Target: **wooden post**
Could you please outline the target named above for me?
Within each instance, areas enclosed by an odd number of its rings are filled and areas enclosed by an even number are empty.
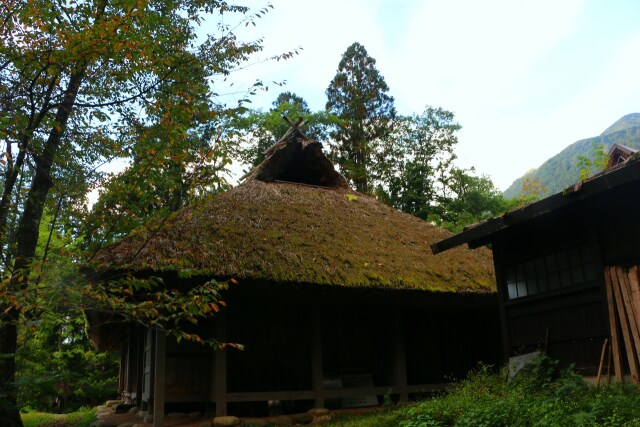
[[[609,347],[608,355],[607,370],[607,384],[611,384],[611,375],[612,355],[612,346],[610,342]]]
[[[608,338],[605,338],[602,348],[601,355],[598,372],[596,384],[598,386],[600,385],[602,374],[605,357],[607,348],[608,348]]]
[[[133,403],[133,398],[132,394],[136,391],[137,377],[136,375],[137,371],[137,329],[132,323],[129,327],[129,331],[127,347],[128,347],[127,356],[127,372],[126,377],[125,390],[127,393],[127,400],[123,403],[129,404]]]
[[[227,356],[226,349],[219,349],[215,351],[215,365],[214,369],[215,373],[215,394],[216,416],[227,416]],[[226,342],[227,338],[226,333],[226,315],[222,314],[217,316],[215,320],[216,328],[216,339],[221,342]]]
[[[628,362],[632,379],[633,377],[636,382],[638,378],[638,368],[633,349],[634,347],[633,340],[629,328],[629,324],[621,294],[621,285],[616,279],[615,267],[610,267],[611,278],[611,282],[613,286],[613,291],[615,298],[618,313]]]
[[[165,383],[166,341],[166,334],[161,330],[156,329],[155,333],[156,335],[154,380],[154,389],[153,406],[154,410],[153,415],[153,427],[162,427],[164,423]]]
[[[640,329],[640,282],[638,274],[638,266],[632,266],[628,271],[627,277],[629,281],[629,285],[631,294],[631,300],[639,327]]]
[[[505,304],[507,297],[505,292],[506,280],[504,280],[501,265],[497,263],[497,259],[501,259],[502,255],[498,245],[494,245],[492,249],[493,253],[493,257],[494,271],[496,275],[496,279],[498,295],[498,305],[502,339],[502,362],[505,363],[509,360],[511,353],[510,340],[510,336],[507,319],[507,314]]]
[[[603,269],[605,277],[605,284],[608,308],[612,350],[610,354],[613,356],[613,362],[616,380],[621,382],[623,380],[622,371],[622,362],[620,354],[620,347],[618,339],[617,326],[613,293],[613,287],[611,279],[611,267],[606,267]]]
[[[127,358],[128,346],[128,342],[121,344],[120,355],[119,382],[118,380],[118,392],[119,396],[122,396],[125,390],[126,386]]]
[[[323,376],[323,359],[322,355],[323,351],[322,333],[323,333],[320,307],[316,305],[313,311],[313,328],[311,360],[312,366],[312,384],[315,396],[314,408],[323,408],[325,404]]]
[[[400,309],[396,309],[394,315],[394,382],[397,386],[399,390],[399,402],[404,403],[408,402],[407,379],[406,360],[403,329],[402,314]]]
[[[145,330],[140,326],[136,326],[137,342],[136,344],[138,349],[137,351],[138,355],[136,363],[137,363],[137,371],[136,402],[136,406],[140,409],[142,409],[142,397],[144,377],[144,359],[145,353],[144,338]]]
[[[616,270],[619,282],[621,293],[623,298],[624,306],[628,319],[631,335],[635,350],[636,357],[633,363],[637,365],[638,360],[637,358],[640,354],[640,332],[637,321],[638,321],[637,315],[633,306],[631,295],[631,287],[628,274],[622,267],[617,267]],[[638,383],[638,376],[633,379]]]

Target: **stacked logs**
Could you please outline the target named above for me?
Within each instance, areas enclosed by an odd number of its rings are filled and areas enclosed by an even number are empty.
[[[614,370],[617,381],[623,381],[623,358],[625,356],[633,382],[639,382],[640,354],[640,278],[638,265],[628,268],[618,266],[609,266],[604,268],[606,291],[608,306],[611,342],[609,348],[609,360],[613,359]],[[600,381],[607,345],[606,339],[603,348],[598,379]]]

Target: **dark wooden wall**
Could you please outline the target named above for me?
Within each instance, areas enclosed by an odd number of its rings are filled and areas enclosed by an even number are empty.
[[[445,306],[439,309],[422,310],[414,309],[404,312],[404,327],[408,376],[409,384],[436,383],[465,378],[471,369],[476,368],[480,362],[491,365],[497,365],[501,362],[500,353],[500,324],[497,310],[477,309],[469,308],[459,309],[452,306]]]
[[[314,309],[319,313],[322,336],[322,368],[325,377],[351,373],[370,373],[375,387],[398,385],[397,357],[398,347],[397,326],[401,335],[408,385],[440,383],[463,377],[480,362],[494,365],[500,363],[501,338],[496,294],[476,295],[462,295],[419,292],[387,292],[326,287],[289,290],[284,286],[277,292],[265,287],[258,294],[251,284],[244,289],[229,297],[227,315],[228,339],[246,344],[245,351],[228,350],[228,391],[307,390],[312,389],[312,349],[314,333]]]
[[[503,323],[504,349],[505,356],[518,355],[538,349],[546,349],[551,356],[560,360],[563,366],[574,363],[579,371],[589,376],[597,373],[603,340],[609,336],[608,314],[605,295],[603,266],[638,263],[640,256],[640,185],[627,185],[586,200],[578,200],[571,205],[509,228],[493,236],[492,243],[499,290],[500,311]],[[549,253],[576,244],[586,244],[595,261],[595,277],[577,286],[550,290],[540,294],[509,300],[506,287],[507,279],[507,268],[515,263],[536,259]]]
[[[496,294],[464,295],[418,292],[388,292],[377,290],[349,290],[333,287],[272,287],[267,284],[239,285],[225,296],[224,321],[227,341],[244,344],[245,350],[224,349],[226,368],[226,392],[234,394],[235,402],[229,402],[229,412],[265,415],[266,399],[261,397],[261,412],[241,395],[266,396],[265,392],[282,392],[291,397],[299,390],[306,400],[291,402],[298,410],[313,407],[315,386],[313,361],[322,359],[322,378],[328,378],[348,374],[370,375],[371,383],[362,387],[377,388],[373,395],[382,395],[392,388],[400,390],[396,396],[405,399],[408,394],[421,393],[425,385],[447,382],[455,378],[462,378],[481,361],[491,364],[499,363],[500,333]],[[192,343],[177,343],[169,337],[166,352],[165,400],[167,404],[216,401],[218,391],[216,385],[216,358],[222,354]],[[219,318],[198,325],[198,331],[206,336],[213,334],[220,324]],[[139,367],[131,370],[130,387],[134,387],[136,375],[144,372],[144,350],[137,349]],[[321,345],[320,359],[314,351],[319,341]],[[144,332],[139,334],[138,344],[144,338]]]

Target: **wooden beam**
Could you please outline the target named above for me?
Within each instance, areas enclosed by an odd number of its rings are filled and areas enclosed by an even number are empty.
[[[601,355],[598,372],[597,377],[596,385],[599,386],[601,380],[604,363],[607,347],[608,349],[608,338],[605,338],[603,344],[602,348]]]
[[[436,392],[444,390],[448,384],[446,383],[435,383],[431,384],[426,384],[412,385],[402,388],[389,386],[349,388],[342,389],[324,390],[325,398],[341,398],[367,396],[375,395],[382,396],[387,394],[400,395],[403,393],[423,393]],[[277,391],[255,392],[235,392],[227,393],[227,402],[246,402],[274,400],[308,400],[313,399],[316,395],[315,390],[297,390],[295,391]]]
[[[611,354],[613,357],[613,362],[615,373],[615,377],[617,381],[622,382],[623,378],[622,373],[622,362],[620,354],[620,348],[617,329],[617,323],[615,311],[615,306],[613,292],[613,287],[611,279],[611,267],[604,267],[605,283],[609,318],[611,341],[612,346],[611,349]]]
[[[227,416],[227,354],[226,349],[219,349],[215,351],[215,361],[214,372],[215,384],[214,383],[215,394],[216,416]],[[223,314],[216,317],[215,321],[216,327],[216,339],[221,342],[226,342],[227,338],[226,329],[226,315]]]
[[[314,408],[323,408],[325,404],[325,397],[323,379],[324,379],[323,366],[323,341],[322,336],[323,332],[322,323],[322,318],[320,308],[317,304],[313,311],[313,329],[311,359],[312,384],[314,393]]]
[[[639,275],[638,266],[634,266],[629,269],[627,276],[629,283],[630,290],[631,294],[630,296],[639,329],[640,331],[640,279]]]
[[[156,329],[155,333],[156,337],[155,348],[154,386],[153,407],[153,427],[163,427],[164,423],[165,386],[166,350],[166,335],[163,331]]]
[[[627,359],[632,377],[637,381],[638,377],[638,369],[636,359],[634,355],[634,346],[631,334],[629,328],[629,323],[625,309],[621,293],[620,285],[617,279],[617,273],[615,267],[610,267],[611,277],[611,282],[613,286],[613,292],[614,294],[623,337]]]
[[[637,321],[638,321],[637,315],[633,307],[633,304],[631,298],[631,287],[628,274],[622,267],[617,267],[616,271],[623,300],[625,309],[628,319],[630,329],[635,351],[635,356],[633,359],[633,363],[638,367],[638,355],[640,355],[640,332]],[[639,379],[636,375],[633,380],[638,383]]]

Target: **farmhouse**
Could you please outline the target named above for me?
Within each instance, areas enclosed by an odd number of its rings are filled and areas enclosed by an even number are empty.
[[[467,243],[469,248],[479,248],[489,244],[493,252],[501,318],[504,356],[508,357],[542,349],[566,366],[573,362],[583,375],[596,375],[611,365],[619,381],[626,372],[637,382],[640,350],[640,293],[637,266],[640,262],[640,159],[633,149],[615,145],[610,152],[610,163],[605,171],[562,192],[476,225],[432,245],[433,254]]]
[[[194,344],[173,341],[160,332],[137,325],[119,325],[115,330],[98,315],[90,316],[92,338],[99,347],[121,347],[120,391],[139,407],[169,408],[176,404],[200,404],[214,409],[218,415],[243,413],[266,415],[268,401],[285,401],[285,412],[327,406],[379,405],[384,394],[401,401],[440,389],[450,378],[461,378],[480,361],[495,363],[500,346],[499,321],[490,250],[455,249],[440,258],[427,253],[430,245],[451,235],[447,232],[349,189],[346,182],[322,153],[320,143],[307,139],[295,124],[280,141],[267,151],[265,161],[247,175],[243,183],[229,191],[178,211],[160,227],[141,229],[98,253],[101,278],[127,273],[161,275],[170,286],[184,286],[209,279],[232,280],[223,297],[227,306],[209,321],[198,325],[199,332],[223,341],[242,343],[245,349],[210,350]],[[179,271],[199,272],[185,280]]]

